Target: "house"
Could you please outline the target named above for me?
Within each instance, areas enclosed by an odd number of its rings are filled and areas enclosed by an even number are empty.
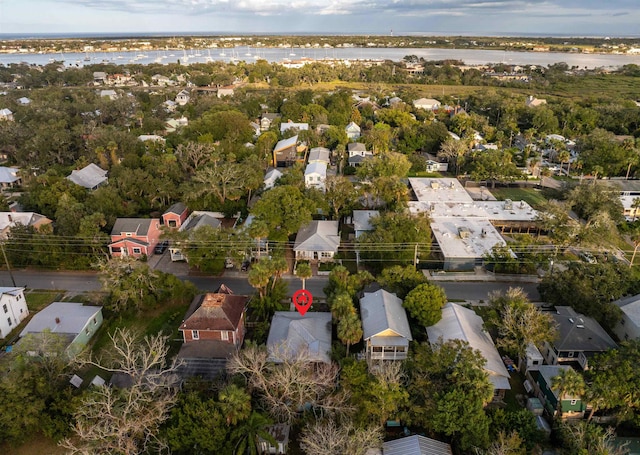
[[[348,164],[351,166],[358,166],[368,157],[374,156],[371,151],[367,151],[365,144],[361,143],[350,143],[347,145],[348,153]]]
[[[584,370],[588,369],[588,359],[595,355],[617,347],[616,343],[594,319],[578,313],[569,306],[555,306],[556,312],[551,314],[556,324],[558,336],[552,343],[546,342],[541,351],[548,365],[573,364]]]
[[[22,97],[17,100],[18,105],[19,104],[25,106],[30,104],[31,102],[32,101],[28,98],[26,97]]]
[[[167,100],[162,103],[163,108],[164,107],[165,112],[171,113],[175,111],[177,107],[177,103],[175,101],[171,100]]]
[[[308,162],[309,164],[318,162],[319,163],[323,163],[328,166],[330,163],[330,150],[324,147],[315,147],[310,149],[309,153]]]
[[[137,258],[144,256],[151,256],[158,242],[161,233],[160,228],[160,220],[155,218],[154,219],[132,218],[117,218],[115,223],[111,232],[111,242],[109,245],[109,252],[114,257],[120,257],[131,256]]]
[[[165,123],[165,132],[168,133],[174,132],[180,128],[181,128],[188,125],[188,120],[185,116],[176,119],[170,118],[172,119],[167,119]]]
[[[167,227],[171,229],[179,229],[187,218],[188,214],[188,209],[186,205],[182,202],[178,202],[169,207],[162,215],[162,224]]]
[[[10,109],[6,108],[2,108],[4,109],[0,109],[0,121],[14,121],[14,118],[13,113]]]
[[[266,190],[270,189],[274,187],[277,180],[281,177],[282,177],[283,173],[277,169],[270,169],[266,174],[264,178],[264,186]]]
[[[355,141],[356,140],[360,137],[361,133],[361,128],[355,122],[351,122],[345,127],[345,131],[349,140]]]
[[[175,101],[178,105],[182,106],[186,105],[189,101],[190,99],[190,95],[188,91],[186,90],[181,90],[176,96]]]
[[[109,89],[107,90],[101,90],[100,93],[100,97],[103,98],[107,98],[112,101],[117,99],[119,97],[118,96],[115,90]]]
[[[538,99],[533,96],[534,95],[529,95],[526,100],[525,103],[526,107],[536,107],[547,104],[547,101],[544,99]]]
[[[102,306],[90,306],[75,302],[53,302],[34,315],[20,334],[21,339],[28,334],[38,335],[46,331],[64,336],[67,343],[66,351],[71,355],[79,353],[103,323]]]
[[[72,170],[71,174],[66,178],[76,184],[90,190],[95,190],[101,186],[106,185],[108,181],[107,175],[108,171],[102,169],[94,163],[92,163],[79,170]]]
[[[559,398],[557,390],[552,390],[552,384],[553,378],[559,375],[561,371],[570,369],[572,367],[565,365],[542,365],[535,376],[534,383],[534,393],[538,399],[542,402],[546,410],[552,415],[557,411]],[[582,417],[586,409],[586,405],[580,397],[566,395],[562,397],[562,411],[563,417]]]
[[[231,291],[223,292],[209,293],[196,297],[187,312],[179,330],[182,334],[184,343],[191,343],[203,340],[213,340],[233,345],[238,348],[242,345],[245,334],[245,311],[249,297],[241,295],[235,295]]]
[[[429,172],[447,172],[448,168],[448,163],[446,162],[440,162],[432,160],[427,160],[426,165],[426,171]]]
[[[309,127],[308,123],[297,123],[290,120],[286,122],[281,123],[280,128],[280,132],[281,134],[290,129],[292,129],[296,131],[297,132],[301,131],[305,131],[309,129]]]
[[[501,401],[504,397],[506,390],[510,390],[510,376],[495,346],[491,337],[484,329],[484,320],[472,310],[455,303],[449,302],[442,308],[442,319],[436,324],[426,328],[429,341],[432,345],[451,340],[459,340],[466,341],[472,349],[478,350],[486,361],[484,368],[494,389],[494,401]]]
[[[373,227],[371,223],[372,218],[379,217],[380,213],[378,210],[354,210],[352,218],[355,235],[355,238],[358,239],[363,233],[372,231]]]
[[[142,142],[151,142],[164,144],[166,141],[163,137],[158,135],[153,134],[151,135],[140,135],[138,136],[138,140]]]
[[[613,329],[614,332],[618,337],[622,341],[640,339],[640,295],[629,296],[613,303],[620,308],[622,315],[620,320]]]
[[[281,117],[281,115],[276,113],[263,113],[260,120],[260,127],[262,131],[265,131],[269,129],[274,121],[279,118]]]
[[[290,167],[297,159],[297,149],[298,135],[293,136],[293,137],[279,141],[275,146],[273,152],[274,167]]]
[[[95,71],[97,72],[93,72],[93,79],[94,85],[96,85],[105,84],[107,79],[107,73],[105,72],[99,71],[101,72]]]
[[[175,82],[168,77],[160,74],[156,74],[151,77],[152,82],[160,86],[170,86],[175,85]]]
[[[325,191],[325,186],[327,174],[327,164],[322,162],[314,162],[307,165],[304,175],[305,183],[305,188],[315,188],[323,192]]]
[[[257,123],[252,121],[251,123],[250,121],[250,125],[254,132],[254,137],[256,137],[260,136],[261,132],[261,129],[260,124]]]
[[[16,185],[21,185],[21,178],[19,175],[19,169],[15,168],[7,167],[0,167],[0,186],[3,188],[7,188],[12,187]]]
[[[640,217],[640,195],[629,195],[624,193],[618,197],[622,203],[623,209],[623,213],[626,220],[630,221],[634,221]]]
[[[0,287],[0,339],[6,338],[11,332],[16,327],[29,315],[29,312],[24,294],[24,287]]]
[[[0,212],[0,239],[6,239],[10,230],[17,225],[30,226],[37,230],[41,229],[45,226],[51,225],[53,221],[44,216],[33,212]]]
[[[360,313],[362,318],[363,336],[365,343],[366,357],[368,361],[383,360],[403,360],[407,358],[409,343],[412,339],[408,321],[405,310],[402,305],[402,300],[392,293],[380,289],[374,292],[365,292],[360,301]]]
[[[419,435],[413,435],[394,440],[383,442],[383,455],[452,455],[452,451],[449,444]]]
[[[184,221],[179,228],[179,232],[192,232],[204,226],[208,226],[215,229],[219,228],[222,224],[221,219],[224,218],[224,214],[218,212],[200,211],[193,211]],[[173,244],[169,249],[172,262],[179,261],[187,261],[187,258],[183,254],[178,244]]]
[[[270,360],[276,363],[280,363],[286,358],[302,355],[314,362],[331,363],[330,355],[332,338],[331,333],[332,328],[331,324],[332,316],[330,312],[307,312],[303,317],[298,311],[276,311],[272,319],[267,341],[267,348]]]
[[[340,235],[338,231],[338,221],[320,221],[314,220],[299,229],[295,241],[293,250],[294,250],[296,260],[307,260],[323,262],[328,261],[332,261],[335,254],[337,254],[340,243]]]
[[[273,445],[259,436],[258,437],[258,452],[261,454],[268,454],[285,455],[287,452],[289,440],[289,435],[291,426],[288,424],[279,423],[281,424],[276,424],[266,427],[266,431],[273,437],[276,442],[276,446]]]
[[[440,108],[442,104],[438,100],[429,98],[419,98],[421,99],[414,100],[413,103],[414,108],[418,109],[431,110],[436,110]]]
[[[217,98],[228,97],[228,96],[233,97],[234,95],[234,87],[232,86],[226,86],[224,87],[218,87],[217,92]]]

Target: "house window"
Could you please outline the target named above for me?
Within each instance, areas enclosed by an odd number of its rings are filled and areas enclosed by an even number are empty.
[[[625,324],[625,320],[623,318],[620,322],[621,325],[624,325]]]
[[[4,313],[8,313],[8,309],[6,304],[3,304],[3,307]]]
[[[97,319],[95,318],[93,318],[93,321],[94,325],[97,324]]]
[[[321,257],[324,258],[330,258],[332,257],[332,253],[328,252],[321,252]]]
[[[125,233],[126,238],[127,237],[131,237],[132,235],[132,233]]]
[[[177,225],[177,221],[175,220],[168,220],[168,226],[171,227],[176,227]]]
[[[141,253],[141,249],[136,247],[134,247],[133,250],[133,254],[139,254]]]
[[[379,353],[382,352],[382,347],[376,346],[373,347],[373,352]]]
[[[7,317],[8,325],[11,326],[12,326],[12,322],[10,316],[8,319]]]
[[[570,402],[571,405],[575,405],[577,404],[577,400],[576,399],[572,399]]]
[[[86,328],[85,331],[86,335],[89,335],[90,331],[89,328]]]
[[[20,311],[21,315],[23,313],[23,309],[21,307]]]
[[[221,340],[224,341],[228,341],[229,337],[228,335],[228,331],[222,331],[221,334]]]
[[[192,339],[195,340],[199,340],[199,332],[196,330],[192,330]]]
[[[574,352],[572,351],[567,353],[569,354],[567,355],[568,357],[573,358],[574,356]]]

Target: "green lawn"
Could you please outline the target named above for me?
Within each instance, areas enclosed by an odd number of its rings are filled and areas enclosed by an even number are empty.
[[[64,294],[54,291],[26,291],[25,296],[29,311],[38,311],[53,302],[61,300]]]
[[[511,199],[513,201],[518,201],[523,200],[536,209],[540,207],[546,200],[546,199],[540,190],[531,188],[496,188],[489,191],[499,200]]]

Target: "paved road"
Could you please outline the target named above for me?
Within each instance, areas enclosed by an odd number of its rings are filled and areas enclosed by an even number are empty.
[[[32,289],[47,289],[64,290],[74,292],[86,292],[99,290],[101,286],[96,274],[91,272],[19,271],[13,271],[17,286],[25,286]],[[536,284],[532,283],[464,282],[439,282],[450,299],[459,300],[486,300],[489,292],[497,290],[504,291],[510,287],[518,286],[523,288],[533,302],[540,299]],[[245,276],[237,274],[239,276],[213,277],[187,276],[182,278],[192,282],[202,291],[214,291],[223,283],[239,294],[247,294],[255,292],[248,283]],[[314,296],[324,297],[323,289],[328,281],[327,277],[315,277],[306,281],[306,287]],[[295,277],[285,277],[289,284],[290,294],[301,288],[301,281]],[[7,272],[3,271],[0,274],[0,286],[12,286],[11,280]]]

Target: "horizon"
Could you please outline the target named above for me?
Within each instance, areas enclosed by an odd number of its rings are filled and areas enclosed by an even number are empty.
[[[107,2],[92,0],[26,0],[19,2],[0,2],[0,36],[35,36],[52,35],[65,37],[105,35],[208,35],[366,35],[385,36],[393,31],[394,35],[534,37],[636,37],[640,35],[640,14],[636,0],[502,0],[334,0],[330,2],[318,0],[302,0],[294,3],[283,0],[246,0],[239,2],[224,0],[111,0]]]

